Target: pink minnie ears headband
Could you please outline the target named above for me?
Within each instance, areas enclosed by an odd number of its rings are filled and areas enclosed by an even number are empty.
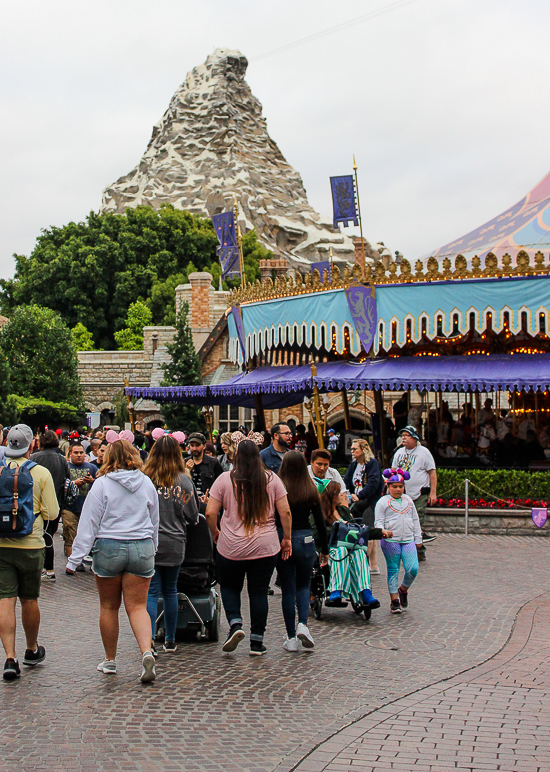
[[[410,479],[410,473],[399,468],[398,469],[394,469],[385,469],[382,474],[386,479],[388,483],[396,482],[398,483],[402,483],[406,480]]]
[[[126,440],[132,444],[134,441],[134,434],[129,430],[123,430],[119,433],[113,430],[108,430],[105,437],[107,443],[112,444],[117,441],[122,440]]]

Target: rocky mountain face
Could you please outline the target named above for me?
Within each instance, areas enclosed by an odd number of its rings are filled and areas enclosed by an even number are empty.
[[[248,60],[237,50],[216,49],[203,64],[194,68],[174,95],[166,112],[154,129],[147,149],[137,167],[107,188],[103,195],[102,210],[123,212],[127,206],[147,205],[158,209],[165,202],[194,213],[210,216],[232,208],[235,193],[239,204],[239,220],[244,231],[255,227],[260,241],[296,268],[301,263],[328,259],[329,246],[333,247],[334,257],[354,262],[354,251],[351,239],[333,228],[331,223],[324,222],[309,204],[300,175],[288,164],[276,143],[269,136],[261,104],[253,95],[245,79]],[[327,199],[330,194],[327,177]]]

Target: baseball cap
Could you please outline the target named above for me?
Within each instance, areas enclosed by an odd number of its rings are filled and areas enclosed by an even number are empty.
[[[405,432],[409,434],[414,438],[418,440],[420,440],[416,427],[412,425],[408,425],[399,431],[399,436],[401,436]]]
[[[328,430],[327,434],[335,434],[335,430],[331,428],[331,429]]]
[[[17,424],[9,430],[7,437],[7,445],[5,448],[5,456],[9,458],[19,458],[25,455],[29,448],[33,440],[33,433],[30,427],[24,424]]]
[[[206,438],[202,433],[198,432],[194,432],[189,435],[188,440],[188,444],[193,441],[195,441],[199,443],[200,444],[206,444]]]

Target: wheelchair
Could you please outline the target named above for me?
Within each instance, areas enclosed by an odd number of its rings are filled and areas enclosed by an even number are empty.
[[[310,589],[311,595],[310,606],[316,619],[320,620],[322,616],[323,606],[334,608],[347,608],[350,602],[354,612],[359,615],[363,613],[366,620],[370,621],[373,609],[361,603],[358,603],[348,596],[350,600],[343,600],[338,603],[333,605],[328,600],[329,594],[327,590],[330,580],[329,566],[321,567],[319,553],[316,553],[316,557],[312,574]]]

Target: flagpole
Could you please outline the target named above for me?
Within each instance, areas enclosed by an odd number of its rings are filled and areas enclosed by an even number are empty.
[[[238,206],[236,192],[234,195],[234,212],[235,222],[237,233],[239,256],[239,261],[241,276],[241,288],[243,288],[245,284],[244,259],[243,255],[241,233],[238,218]]]
[[[360,234],[362,250],[362,263],[361,267],[362,273],[362,277],[366,276],[365,275],[366,265],[366,258],[365,243],[363,238],[362,225],[360,206],[359,194],[358,181],[357,169],[358,169],[354,154],[353,157],[353,167],[355,178],[355,184],[357,200],[357,205],[358,215],[360,230]]]

